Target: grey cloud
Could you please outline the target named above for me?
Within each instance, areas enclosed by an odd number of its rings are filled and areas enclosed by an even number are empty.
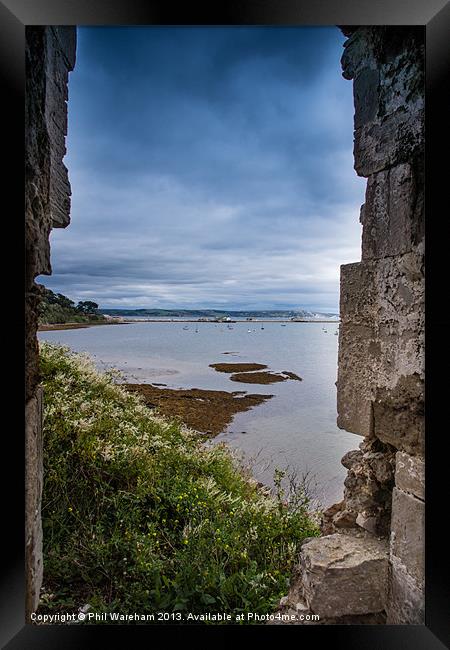
[[[342,79],[339,66],[343,37],[336,28],[84,28],[80,28],[77,66],[71,76],[69,92],[69,128],[67,164],[73,188],[71,227],[51,234],[53,277],[43,279],[46,285],[77,299],[92,297],[103,306],[140,306],[245,307],[300,306],[338,308],[339,264],[359,259],[359,207],[363,200],[364,183],[352,170],[352,85]]]

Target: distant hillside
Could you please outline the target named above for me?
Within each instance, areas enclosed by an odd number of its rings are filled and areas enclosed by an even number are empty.
[[[248,311],[202,310],[195,310],[175,309],[171,310],[163,309],[103,309],[99,312],[106,315],[122,317],[161,318],[219,318],[228,316],[232,318],[291,318],[296,317],[309,319],[332,318],[338,318],[337,314],[331,313],[318,313],[305,310],[270,310]]]
[[[47,288],[41,285],[41,301],[39,309],[39,324],[54,324],[73,323],[102,322],[106,320],[104,316],[99,312],[97,303],[90,301],[81,301],[77,304],[73,301],[62,294],[53,292]]]

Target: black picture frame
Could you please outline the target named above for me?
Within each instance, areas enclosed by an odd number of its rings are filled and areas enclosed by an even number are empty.
[[[450,604],[448,582],[448,545],[445,531],[448,457],[443,450],[448,427],[447,393],[445,383],[439,379],[439,368],[445,368],[445,344],[449,323],[445,316],[448,236],[444,236],[448,207],[448,176],[446,160],[449,155],[448,73],[450,54],[450,4],[445,0],[310,0],[230,0],[220,6],[213,2],[203,8],[186,2],[180,8],[158,1],[126,0],[4,0],[0,4],[0,58],[3,84],[4,134],[10,138],[10,146],[3,150],[7,165],[3,199],[12,198],[10,207],[4,211],[5,249],[17,244],[17,251],[23,251],[24,179],[24,30],[27,25],[135,25],[143,24],[196,25],[424,25],[426,32],[426,233],[428,251],[426,289],[426,425],[427,431],[426,454],[427,479],[426,534],[426,624],[420,626],[222,626],[219,633],[224,640],[236,634],[244,641],[262,633],[267,641],[288,642],[292,639],[304,645],[328,642],[334,647],[374,650],[396,648],[439,650],[450,640]],[[18,363],[17,376],[9,381],[4,398],[4,411],[10,410],[14,395],[19,403],[10,420],[13,424],[3,427],[3,463],[14,469],[3,493],[2,559],[0,639],[7,650],[105,647],[111,640],[129,646],[154,640],[155,626],[43,626],[25,625],[24,598],[24,448],[21,391],[23,377]],[[15,334],[18,351],[23,349],[23,329],[20,325],[23,304],[19,286],[8,303],[7,312],[9,330],[7,342]],[[216,636],[217,627],[188,626],[170,629],[171,640],[184,642],[200,633],[204,644]],[[18,261],[4,265],[4,282],[12,287],[18,273]],[[165,625],[157,631],[170,632]]]

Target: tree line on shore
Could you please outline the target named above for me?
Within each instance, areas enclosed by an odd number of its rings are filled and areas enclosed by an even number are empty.
[[[98,311],[98,304],[92,301],[80,301],[76,304],[74,301],[60,293],[55,293],[42,285],[41,294],[41,300],[39,310],[39,324],[74,323],[90,322],[95,321],[104,321],[105,317]]]

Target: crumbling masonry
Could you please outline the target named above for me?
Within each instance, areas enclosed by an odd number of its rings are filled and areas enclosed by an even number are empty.
[[[355,104],[355,171],[368,179],[366,197],[360,218],[363,226],[361,262],[341,267],[341,322],[339,343],[338,396],[339,427],[363,436],[360,448],[345,455],[342,461],[348,471],[343,502],[330,507],[323,517],[323,536],[303,544],[298,570],[288,596],[283,601],[282,610],[297,613],[319,613],[322,623],[423,623],[424,549],[424,431],[423,426],[424,260],[423,237],[424,60],[423,29],[407,27],[341,28],[348,38],[342,60],[344,78],[353,79]],[[76,30],[72,27],[27,27],[26,154],[26,537],[27,615],[37,608],[42,577],[42,528],[41,524],[42,452],[41,401],[38,372],[36,331],[39,290],[34,280],[38,274],[50,274],[49,235],[52,227],[65,227],[69,224],[70,190],[64,160],[67,123],[67,80],[75,62]]]

